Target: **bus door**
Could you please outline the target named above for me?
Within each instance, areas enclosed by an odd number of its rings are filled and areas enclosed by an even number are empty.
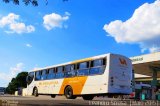
[[[34,83],[34,72],[30,72],[27,77],[26,79],[27,83],[27,95],[32,95],[34,85],[33,81]]]

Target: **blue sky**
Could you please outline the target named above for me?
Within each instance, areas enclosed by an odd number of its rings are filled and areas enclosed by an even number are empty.
[[[48,0],[48,5],[45,5],[45,1],[41,0],[38,7],[33,7],[32,5],[26,6],[22,3],[17,6],[12,3],[6,4],[2,2],[0,4],[0,86],[7,86],[8,82],[9,82],[11,77],[15,76],[19,72],[24,71],[28,71],[34,68],[39,67],[43,67],[66,62],[74,60],[88,57],[108,53],[112,53],[121,54],[130,57],[157,51],[159,50],[159,38],[160,32],[153,30],[149,31],[147,36],[145,32],[148,28],[152,28],[152,24],[157,27],[154,29],[159,28],[160,22],[157,14],[160,13],[160,9],[156,6],[160,5],[159,1],[149,0],[68,0],[66,3],[61,0]],[[155,21],[149,23],[148,19]],[[148,17],[147,13],[149,13],[149,15],[154,17]],[[138,18],[140,17],[144,19]]]

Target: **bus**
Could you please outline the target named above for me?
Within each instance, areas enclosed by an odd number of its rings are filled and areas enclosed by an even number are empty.
[[[0,95],[4,95],[5,91],[5,88],[4,87],[0,87]]]
[[[50,95],[54,98],[57,95],[63,95],[68,99],[74,99],[78,96],[80,96],[85,100],[92,100],[95,96],[108,95],[129,95],[132,91],[132,87],[131,83],[132,77],[132,64],[130,59],[124,56],[117,54],[108,53],[108,54],[101,55],[83,59],[78,60],[65,63],[51,66],[34,70],[33,70],[28,73],[27,80],[27,93],[28,95],[32,95],[36,97],[39,95]]]

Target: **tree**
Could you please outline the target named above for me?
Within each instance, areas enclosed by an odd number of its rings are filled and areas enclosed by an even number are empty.
[[[28,74],[28,72],[23,72],[19,73],[16,77],[17,78],[12,78],[11,82],[9,83],[7,89],[6,87],[6,92],[10,94],[14,94],[15,91],[19,89],[17,88],[26,88],[27,86],[26,78]]]
[[[16,78],[17,82],[18,82],[18,86],[21,87],[25,87],[26,89],[27,85],[26,78],[28,74],[28,72],[22,72],[18,74]]]
[[[32,4],[34,6],[38,6],[38,1],[36,0],[22,0],[22,3],[23,1],[25,5],[27,5]],[[12,1],[15,5],[19,5],[20,0],[3,0],[3,2],[8,3]],[[48,0],[45,0],[47,6],[48,3]],[[69,0],[62,0],[64,2]]]
[[[11,94],[15,93],[13,92],[17,90],[16,87],[17,89],[16,84],[17,86],[16,81],[15,77],[14,79],[13,77],[10,83],[9,82],[7,89],[6,87],[6,92],[10,94]]]
[[[25,5],[33,4],[31,5],[35,6],[38,6],[38,4],[37,0],[22,0],[22,3],[23,1]],[[3,2],[8,3],[12,1],[15,5],[19,5],[19,0],[3,0]],[[46,0],[46,1],[47,1],[48,0]]]

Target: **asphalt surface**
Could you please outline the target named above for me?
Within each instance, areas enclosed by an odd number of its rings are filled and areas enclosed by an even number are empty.
[[[80,97],[79,97],[75,99],[67,99],[63,96],[57,96],[54,98],[49,97],[51,96],[45,96],[41,95],[37,97],[29,96],[22,97],[22,96],[3,95],[0,95],[0,106],[2,105],[3,106],[160,106],[160,102],[151,100],[144,101],[126,100],[115,99],[113,98],[96,97],[91,101],[84,100]]]

